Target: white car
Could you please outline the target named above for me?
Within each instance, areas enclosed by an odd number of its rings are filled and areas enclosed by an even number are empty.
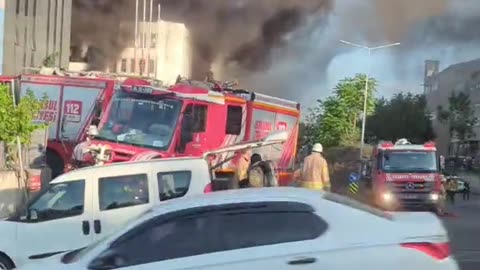
[[[182,198],[165,203],[162,207],[155,207],[117,233],[86,248],[54,256],[19,268],[21,270],[51,270],[60,269],[81,270],[120,269],[154,270],[193,269],[214,270],[227,269],[231,270],[300,269],[306,270],[315,269],[344,270],[348,269],[389,270],[419,269],[424,270],[459,270],[457,264],[450,254],[447,232],[440,221],[434,214],[424,212],[388,214],[338,195],[297,188],[284,187],[225,191]]]

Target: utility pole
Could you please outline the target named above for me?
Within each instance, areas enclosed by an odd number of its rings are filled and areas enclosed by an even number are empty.
[[[142,34],[141,41],[142,39],[141,46],[141,59],[144,63],[145,61],[145,56],[146,38],[146,30],[145,32],[146,24],[146,7],[147,3],[146,0],[144,0],[143,3],[143,18],[141,30]],[[140,74],[142,77],[145,67],[145,65],[143,65],[143,68],[140,68]]]
[[[148,78],[150,75],[150,55],[152,40],[152,35],[153,11],[153,0],[150,0],[149,20],[148,29],[148,36],[147,40],[148,40],[147,52],[146,71]]]
[[[367,112],[368,94],[369,80],[369,76],[371,65],[371,59],[372,51],[389,47],[397,46],[401,44],[399,43],[395,43],[374,47],[369,47],[349,42],[344,40],[340,40],[340,42],[351,46],[366,50],[368,53],[368,64],[367,68],[365,85],[364,94],[364,101],[363,108],[362,123],[361,138],[360,151],[359,156],[360,154],[360,160],[364,159],[363,158],[363,152],[365,140],[366,118]]]
[[[156,79],[158,75],[159,57],[159,46],[160,36],[161,18],[161,4],[158,4],[157,25],[155,49],[155,77]]]
[[[133,73],[137,73],[138,59],[137,51],[138,43],[138,26],[139,4],[139,0],[136,0],[135,17],[135,22],[134,29],[135,27],[134,39],[134,67]]]

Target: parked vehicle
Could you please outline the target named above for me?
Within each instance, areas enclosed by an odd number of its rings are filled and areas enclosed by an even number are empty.
[[[92,142],[96,145],[107,145],[112,149],[111,162],[133,161],[183,156],[200,156],[205,152],[242,142],[261,139],[273,131],[286,130],[290,136],[287,143],[279,149],[273,147],[258,150],[264,158],[275,162],[280,184],[287,184],[291,179],[295,159],[300,111],[299,103],[243,90],[233,89],[228,85],[222,85],[186,80],[181,80],[175,85],[167,88],[132,85],[124,85],[115,93],[100,122],[99,133]],[[231,157],[232,153],[216,157],[220,159]],[[230,165],[226,163],[223,168],[218,168],[219,173]]]
[[[436,211],[440,205],[442,180],[440,175],[438,161],[436,155],[436,148],[434,143],[428,142],[422,145],[415,145],[411,144],[406,140],[400,140],[394,144],[390,142],[384,142],[379,144],[373,152],[371,176],[372,182],[372,188],[374,200],[377,205],[390,210],[421,207]]]
[[[220,178],[218,185],[212,185],[216,180],[211,172],[215,165],[208,159],[217,155],[248,148],[252,149],[284,143],[287,139],[287,132],[277,132],[261,140],[234,145],[206,153],[201,157],[168,158],[155,160],[115,163],[102,166],[91,166],[79,169],[63,174],[51,182],[49,187],[28,203],[24,210],[20,210],[17,214],[4,221],[0,221],[0,269],[10,269],[14,266],[18,267],[28,262],[51,256],[55,254],[84,247],[122,227],[129,221],[153,206],[180,197],[206,193],[227,187]]]
[[[393,270],[413,269],[438,270],[459,270],[456,262],[450,253],[448,234],[440,220],[432,213],[406,213],[388,214],[338,195],[296,188],[278,188],[228,191],[213,193],[207,196],[191,196],[168,202],[145,213],[120,231],[86,248],[54,256],[44,261],[20,268],[20,270],[44,270],[63,269],[80,270],[115,269],[162,270],[185,269],[230,269],[234,270],[253,269],[323,269],[342,270],[346,269]],[[352,228],[352,224],[361,229],[361,233]]]

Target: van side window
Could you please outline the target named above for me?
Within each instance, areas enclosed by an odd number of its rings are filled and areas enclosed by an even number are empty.
[[[127,207],[150,203],[149,202],[148,185],[148,179],[147,174],[138,174],[134,175],[124,175],[122,176],[99,178],[99,198],[100,210],[103,211]]]
[[[227,112],[226,129],[226,134],[235,135],[240,135],[242,127],[242,107],[240,106],[228,106]]]
[[[55,184],[51,184],[49,188],[41,193],[28,207],[30,216],[26,222],[40,222],[82,215],[84,211],[85,181],[83,180],[77,180],[73,181],[69,181]]]
[[[187,193],[190,186],[191,178],[191,171],[177,171],[173,172],[166,172],[158,173],[157,176],[159,191],[159,197],[161,201],[169,200],[172,199],[182,197]]]

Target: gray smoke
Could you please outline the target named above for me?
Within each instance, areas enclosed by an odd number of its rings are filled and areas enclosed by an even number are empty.
[[[158,0],[162,5],[162,19],[186,23],[191,31],[195,47],[194,75],[198,80],[210,69],[214,69],[215,75],[223,79],[239,79],[243,86],[270,94],[300,101],[306,105],[331,93],[331,89],[338,80],[344,77],[367,71],[368,64],[371,59],[371,74],[380,81],[379,94],[387,96],[399,91],[422,91],[423,64],[425,59],[439,59],[443,67],[458,62],[472,59],[480,56],[476,49],[480,35],[479,2],[474,0],[301,0]],[[74,0],[74,9],[72,21],[72,43],[91,45],[91,58],[97,67],[107,66],[133,38],[133,28],[125,26],[120,22],[132,22],[134,17],[134,0]],[[339,43],[339,38],[369,46],[376,46],[400,41],[402,46],[376,51],[369,60],[365,51]]]
[[[357,73],[366,72],[370,60],[371,66],[370,73],[380,81],[379,95],[389,96],[400,91],[413,91],[418,93],[422,91],[424,59],[439,59],[442,67],[480,57],[480,53],[477,49],[480,33],[480,20],[477,15],[480,10],[480,2],[472,0],[417,1],[371,0],[367,1],[337,0],[332,13],[326,18],[314,18],[291,36],[287,49],[275,50],[275,61],[267,72],[259,73],[243,72],[241,80],[247,82],[252,89],[262,89],[268,93],[298,100],[306,105],[311,105],[317,99],[329,95],[336,82],[346,76],[353,76]],[[370,59],[365,51],[339,43],[339,38],[372,47],[400,41],[402,46],[375,51]],[[230,74],[238,74],[237,68]]]

